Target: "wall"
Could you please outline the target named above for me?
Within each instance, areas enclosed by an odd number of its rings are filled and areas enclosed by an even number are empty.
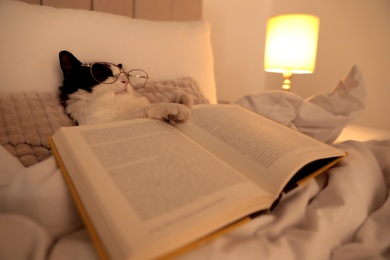
[[[211,26],[211,36],[215,61],[215,74],[218,99],[224,101],[233,101],[246,94],[259,92],[263,89],[265,77],[265,73],[263,69],[264,49],[265,44],[264,37],[266,30],[266,23],[268,15],[271,10],[271,0],[245,0],[244,2],[239,0],[203,0],[203,18],[209,21]]]
[[[267,18],[273,15],[284,13],[310,13],[320,17],[320,30],[316,69],[313,75],[295,75],[292,79],[292,91],[305,98],[317,93],[331,91],[337,84],[339,80],[345,76],[353,65],[357,64],[363,73],[367,87],[368,97],[365,111],[353,123],[390,130],[390,109],[388,105],[390,98],[390,86],[386,77],[390,69],[390,0],[319,0],[315,1],[299,0],[247,0],[244,5],[241,0],[203,0],[203,12],[204,18],[210,21],[215,59],[215,72],[218,98],[222,100],[233,101],[246,94],[267,90],[277,90],[281,88],[282,78],[281,74],[267,73],[263,72],[264,44]]]

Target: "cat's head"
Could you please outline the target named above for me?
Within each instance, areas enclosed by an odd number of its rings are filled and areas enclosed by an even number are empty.
[[[85,64],[81,62],[71,53],[67,51],[61,51],[59,54],[59,59],[64,78],[63,85],[59,87],[59,95],[61,103],[65,108],[69,99],[69,95],[83,89],[87,93],[92,93],[95,88],[103,88],[116,94],[126,94],[131,88],[128,78],[125,73],[119,73],[114,71],[122,68],[121,64],[111,66],[108,64],[101,64],[97,63],[94,65],[93,76],[91,72],[91,64]],[[111,84],[105,84],[105,82],[115,82]],[[116,73],[117,78],[114,77],[114,73]]]

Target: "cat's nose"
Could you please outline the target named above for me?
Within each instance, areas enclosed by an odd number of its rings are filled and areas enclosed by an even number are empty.
[[[125,84],[126,86],[129,82],[129,81],[127,77],[124,76],[120,78],[121,83]]]

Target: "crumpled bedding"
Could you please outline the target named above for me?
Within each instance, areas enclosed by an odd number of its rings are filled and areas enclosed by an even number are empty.
[[[193,251],[178,258],[185,259],[359,259],[390,259],[390,203],[389,196],[390,174],[390,139],[363,142],[355,141],[347,141],[333,145],[349,153],[348,157],[331,169],[302,186],[284,195],[275,209]],[[52,157],[26,169],[0,146],[0,164],[7,166],[0,169],[0,242],[0,259],[98,259],[96,254],[74,206],[61,174]],[[358,68],[354,67],[348,75],[332,92],[317,95],[310,99],[305,100],[291,93],[281,92],[266,92],[244,97],[236,102],[255,111],[321,140],[330,143],[336,139],[342,128],[364,109],[365,86]]]
[[[344,79],[340,81],[332,92],[315,95],[305,100],[295,94],[288,92],[275,92],[269,93],[265,92],[257,94],[245,96],[234,102],[265,116],[289,127],[297,130],[321,141],[330,144],[334,142],[346,126],[365,108],[366,94],[365,82],[359,68],[355,65]]]

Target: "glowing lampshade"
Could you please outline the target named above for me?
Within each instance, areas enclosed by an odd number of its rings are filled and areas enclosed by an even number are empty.
[[[283,73],[285,79],[285,83],[283,89],[288,90],[290,87],[290,79],[293,73],[301,74],[314,72],[315,66],[319,26],[319,19],[315,16],[303,14],[286,14],[272,17],[268,20],[265,49],[265,58],[264,63],[265,71],[272,72]]]

